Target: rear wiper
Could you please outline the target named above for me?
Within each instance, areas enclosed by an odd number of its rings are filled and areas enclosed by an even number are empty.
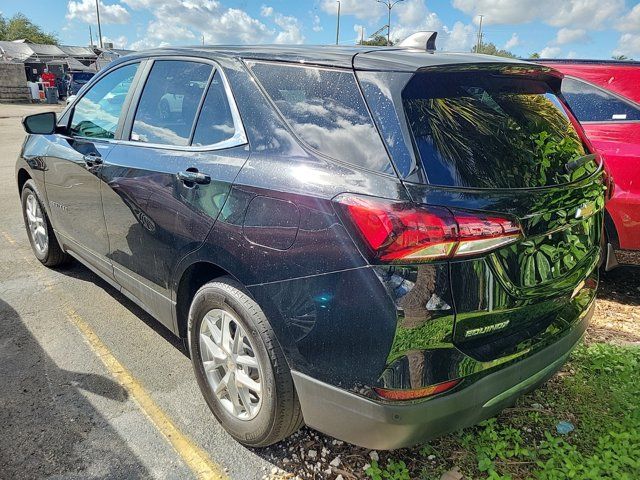
[[[572,172],[579,167],[590,161],[596,160],[596,154],[589,154],[577,158],[565,164],[565,169],[568,174]]]

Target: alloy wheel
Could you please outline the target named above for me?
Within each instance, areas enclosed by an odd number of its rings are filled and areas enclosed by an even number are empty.
[[[200,325],[199,340],[201,361],[210,387],[222,406],[235,417],[241,420],[252,420],[258,413],[262,404],[263,378],[260,366],[252,344],[245,330],[233,314],[221,309],[213,309],[206,313]]]
[[[40,255],[44,255],[48,246],[49,241],[46,223],[43,212],[37,199],[33,193],[30,193],[27,198],[26,203],[26,213],[30,234],[35,248]]]

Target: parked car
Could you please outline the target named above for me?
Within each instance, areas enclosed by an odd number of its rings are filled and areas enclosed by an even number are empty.
[[[629,264],[640,265],[640,62],[629,62],[590,60],[543,60],[541,62],[566,74],[561,89],[567,103],[583,126],[587,135],[594,146],[603,156],[605,164],[616,185],[606,206],[605,223],[606,237],[606,268],[610,270],[619,264]]]
[[[80,89],[94,77],[95,73],[86,71],[68,71],[65,76],[65,80],[67,87],[66,96],[68,97],[77,95]]]
[[[601,162],[559,93],[562,78],[556,71],[515,60],[469,54],[451,54],[407,48],[253,46],[175,48],[136,53],[116,61],[90,81],[60,118],[49,112],[24,118],[27,137],[15,171],[34,256],[50,268],[74,257],[144,308],[178,336],[187,339],[196,378],[208,406],[227,431],[245,445],[264,446],[282,440],[304,424],[354,444],[381,450],[411,445],[489,418],[550,377],[561,366],[582,336],[593,313],[603,217],[604,177]],[[167,95],[184,95],[172,115],[163,115],[160,105]]]

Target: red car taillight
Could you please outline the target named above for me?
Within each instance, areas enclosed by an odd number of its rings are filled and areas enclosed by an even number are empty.
[[[418,389],[401,390],[380,388],[381,387],[374,387],[374,391],[381,397],[387,400],[399,401],[414,400],[431,396],[450,390],[461,382],[461,379],[457,379]]]
[[[432,206],[421,206],[408,202],[402,202],[349,194],[338,196],[335,200],[357,230],[376,259],[385,262],[414,262],[462,257],[486,252],[513,242],[522,237],[522,231],[516,221],[505,217]]]

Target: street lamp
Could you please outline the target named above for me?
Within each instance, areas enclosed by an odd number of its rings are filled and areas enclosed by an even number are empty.
[[[337,18],[336,37],[336,45],[340,44],[339,43],[339,39],[340,19],[340,15],[341,1],[339,0],[337,0],[337,5],[338,3],[337,10]]]
[[[388,22],[387,27],[388,31],[387,38],[387,46],[391,46],[390,38],[391,16],[391,11],[394,6],[405,0],[377,0],[378,3],[381,3],[385,5],[388,9]]]

